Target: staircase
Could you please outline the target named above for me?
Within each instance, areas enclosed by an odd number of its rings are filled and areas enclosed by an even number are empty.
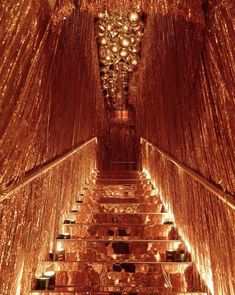
[[[131,295],[150,294],[162,295],[171,294],[207,294],[188,252],[175,227],[173,217],[165,209],[159,197],[155,195],[151,184],[140,171],[117,171],[115,172],[101,172],[96,175],[96,179],[87,187],[79,197],[76,204],[71,207],[71,212],[65,219],[57,239],[57,248],[56,253],[51,253],[42,264],[42,277],[35,279],[32,294],[58,294],[62,295],[73,294],[90,294],[99,295],[103,294],[116,295],[127,294]]]

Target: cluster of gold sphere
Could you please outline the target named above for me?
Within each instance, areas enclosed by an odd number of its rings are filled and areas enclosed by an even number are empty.
[[[125,103],[127,99],[128,90],[129,75],[135,71],[139,63],[140,53],[140,44],[143,34],[144,28],[144,24],[141,18],[141,11],[135,11],[123,15],[117,14],[111,14],[107,11],[98,14],[98,19],[96,24],[97,30],[97,38],[99,45],[99,57],[101,68],[101,78],[103,90],[106,97],[113,108],[120,109],[125,108]]]

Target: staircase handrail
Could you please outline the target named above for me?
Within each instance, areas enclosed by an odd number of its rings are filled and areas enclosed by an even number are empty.
[[[152,143],[141,137],[140,142],[142,145],[144,141],[145,143],[153,148],[164,157],[181,169],[195,180],[201,184],[209,191],[215,195],[223,202],[228,206],[234,210],[235,210],[235,201],[232,195],[226,192],[219,188],[214,184],[209,181],[204,177],[176,159],[168,153],[164,151],[156,145]]]
[[[50,170],[70,157],[76,153],[87,145],[93,142],[93,141],[97,143],[98,142],[97,137],[94,137],[79,145],[71,150],[51,161],[46,163],[35,171],[21,180],[21,181],[17,183],[12,186],[10,186],[5,189],[1,189],[0,199],[0,203],[7,198],[8,198],[27,185]],[[1,185],[0,184],[0,188],[5,186]]]

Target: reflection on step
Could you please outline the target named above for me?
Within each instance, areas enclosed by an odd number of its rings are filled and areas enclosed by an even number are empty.
[[[104,172],[97,175],[97,181],[86,187],[71,205],[70,211],[65,213],[63,223],[56,239],[54,251],[47,255],[39,267],[42,276],[34,282],[34,288],[40,289],[31,293],[35,295],[40,294],[51,295],[56,294],[65,295],[69,294],[80,295],[90,294],[99,295],[103,294],[112,295],[126,294],[131,295],[142,294],[146,295],[189,294],[204,294],[204,287],[191,260],[191,256],[180,237],[176,228],[173,216],[166,211],[159,197],[155,194],[149,181],[139,171],[127,172],[113,173]],[[49,282],[46,274],[54,274]]]

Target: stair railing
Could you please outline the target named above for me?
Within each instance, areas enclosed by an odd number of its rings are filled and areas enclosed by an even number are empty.
[[[57,158],[50,162],[45,164],[34,172],[27,176],[21,181],[20,182],[5,188],[5,185],[1,185],[0,187],[2,187],[0,197],[0,203],[4,200],[8,198],[24,187],[26,186],[33,181],[55,167],[75,154],[80,150],[86,146],[93,142],[97,142],[97,137],[94,137],[89,140],[82,144],[81,144],[63,155]]]
[[[188,167],[176,159],[166,152],[161,149],[157,146],[156,145],[149,142],[146,139],[142,138],[140,140],[141,145],[145,143],[146,145],[150,146],[165,158],[174,164],[180,169],[189,175],[196,181],[205,187],[205,188],[216,196],[223,202],[228,206],[234,210],[235,210],[235,199],[228,193],[219,188],[214,184],[208,181],[208,180],[192,169]]]

